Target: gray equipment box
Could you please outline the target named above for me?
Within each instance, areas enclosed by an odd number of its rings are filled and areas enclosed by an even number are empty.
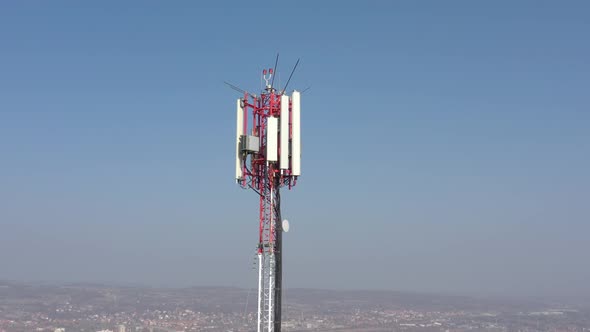
[[[240,138],[240,142],[241,150],[242,152],[251,153],[258,153],[259,151],[259,137],[255,136],[246,135],[242,135]]]

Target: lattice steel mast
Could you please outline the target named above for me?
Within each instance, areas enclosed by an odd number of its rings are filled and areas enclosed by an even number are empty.
[[[236,181],[244,188],[250,188],[259,194],[259,238],[257,247],[258,269],[258,303],[257,332],[281,332],[282,276],[282,232],[288,230],[288,222],[281,220],[281,208],[280,189],[284,187],[293,188],[301,171],[300,104],[300,93],[294,90],[290,97],[285,94],[285,87],[282,92],[275,89],[270,81],[274,73],[273,69],[264,69],[265,88],[258,97],[234,86],[230,86],[243,93],[243,97],[237,100],[236,167]]]

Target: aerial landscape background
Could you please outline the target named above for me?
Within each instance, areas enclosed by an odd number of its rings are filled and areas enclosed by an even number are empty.
[[[279,83],[283,84],[296,59],[302,61],[289,87],[308,90],[302,98],[303,174],[296,189],[283,195],[283,214],[292,224],[284,245],[284,288],[388,290],[450,294],[590,297],[589,231],[590,163],[590,116],[587,91],[590,85],[589,4],[583,1],[526,1],[397,3],[381,2],[333,5],[304,2],[282,4],[131,1],[75,2],[3,2],[0,16],[0,279],[21,282],[75,282],[162,287],[219,286],[250,288],[257,278],[252,266],[257,233],[257,196],[239,189],[233,181],[235,92],[223,85],[224,79],[255,93],[260,89],[260,70],[272,66],[277,51],[281,54]]]

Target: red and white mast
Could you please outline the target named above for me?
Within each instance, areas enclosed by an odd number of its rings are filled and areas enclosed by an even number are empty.
[[[263,70],[265,88],[259,96],[244,92],[243,97],[237,100],[236,167],[236,180],[241,187],[253,189],[259,196],[259,236],[257,248],[258,266],[258,303],[257,332],[281,332],[282,281],[282,232],[288,230],[288,222],[282,222],[280,206],[280,189],[287,186],[290,190],[295,185],[301,173],[300,99],[300,93],[294,90],[291,96],[285,95],[285,89],[279,91],[272,86],[273,69]]]

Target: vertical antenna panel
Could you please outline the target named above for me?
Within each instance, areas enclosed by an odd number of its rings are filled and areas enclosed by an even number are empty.
[[[294,91],[291,98],[292,100],[292,142],[291,151],[292,155],[291,159],[292,165],[292,175],[297,176],[301,175],[301,144],[300,121],[300,92]]]
[[[266,157],[267,161],[278,161],[278,118],[274,117],[268,117],[267,122],[267,142]]]
[[[282,95],[281,98],[280,123],[280,169],[289,169],[289,97],[285,95]]]
[[[237,110],[236,131],[236,172],[235,176],[238,181],[242,179],[243,176],[242,171],[242,160],[240,148],[240,140],[242,135],[244,135],[243,129],[244,114],[244,110],[241,104],[241,99],[238,99],[236,106]]]

